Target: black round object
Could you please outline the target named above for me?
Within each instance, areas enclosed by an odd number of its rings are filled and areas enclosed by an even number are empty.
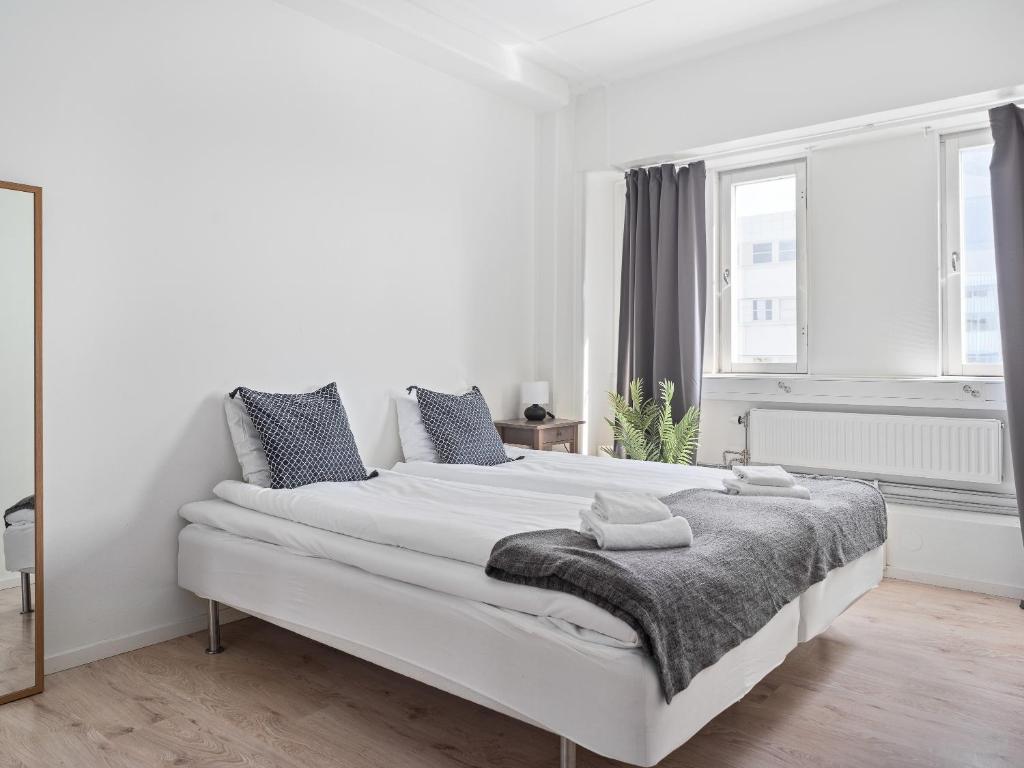
[[[538,404],[533,404],[526,408],[524,412],[525,418],[530,421],[543,421],[546,417],[546,409],[542,406]]]

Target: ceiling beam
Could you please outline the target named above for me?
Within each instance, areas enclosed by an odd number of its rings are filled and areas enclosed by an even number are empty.
[[[492,42],[406,0],[275,0],[281,4],[343,31],[362,37],[430,67],[513,98],[539,111],[558,109],[570,102],[570,88],[566,80],[535,63],[518,55],[515,48]]]

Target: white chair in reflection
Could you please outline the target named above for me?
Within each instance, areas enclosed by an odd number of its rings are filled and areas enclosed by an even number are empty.
[[[20,502],[17,508],[13,508],[4,514],[3,546],[5,568],[10,572],[20,572],[22,593],[22,614],[33,612],[31,584],[31,575],[35,570],[35,513],[34,506],[23,506]]]

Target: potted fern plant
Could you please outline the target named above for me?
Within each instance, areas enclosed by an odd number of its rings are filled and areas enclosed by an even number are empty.
[[[669,380],[659,382],[659,400],[645,397],[643,380],[639,378],[630,382],[630,394],[628,399],[617,392],[608,392],[613,411],[613,417],[606,420],[612,430],[616,447],[603,449],[611,455],[622,455],[630,459],[675,464],[693,464],[695,460],[699,433],[699,409],[692,405],[678,422],[674,421],[671,404],[676,384]]]

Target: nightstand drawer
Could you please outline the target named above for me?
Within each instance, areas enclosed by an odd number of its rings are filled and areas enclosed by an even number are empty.
[[[577,427],[563,427],[555,429],[544,435],[544,440],[545,444],[554,444],[570,442],[576,439]]]
[[[529,429],[521,429],[506,427],[501,430],[501,437],[503,442],[507,444],[516,445],[530,446],[534,444],[534,431]]]

